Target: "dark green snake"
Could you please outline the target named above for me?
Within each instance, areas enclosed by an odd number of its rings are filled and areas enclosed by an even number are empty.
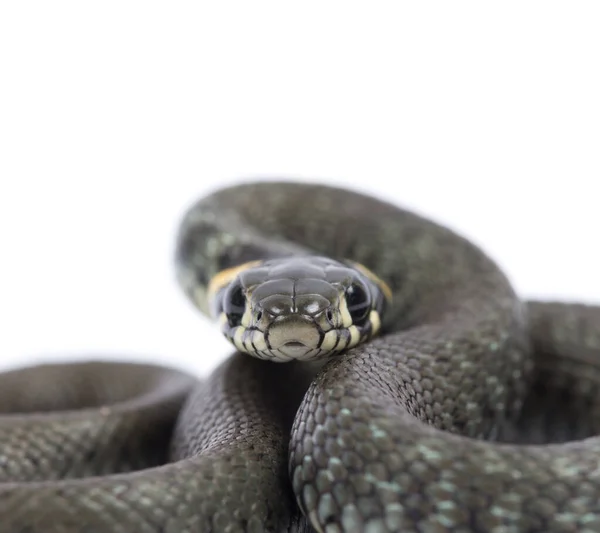
[[[385,202],[345,190],[310,184],[263,182],[222,189],[196,203],[184,217],[177,242],[177,261],[180,284],[196,305],[215,314],[244,351],[257,342],[267,360],[281,353],[310,359],[327,336],[332,355],[322,364],[298,361],[280,364],[236,352],[202,382],[178,371],[150,366],[96,362],[35,367],[3,373],[0,377],[0,533],[166,533],[318,531],[323,532],[517,533],[600,532],[600,438],[600,354],[600,308],[581,304],[523,302],[505,276],[485,253],[448,229]],[[269,317],[259,314],[244,291],[253,283],[246,264],[255,265],[271,282],[272,291],[255,289],[254,300]],[[287,258],[297,267],[282,272],[261,262]],[[319,257],[342,262],[342,267],[326,266]],[[297,273],[311,272],[307,285]],[[285,325],[269,329],[266,321]],[[313,293],[320,283],[326,294]]]

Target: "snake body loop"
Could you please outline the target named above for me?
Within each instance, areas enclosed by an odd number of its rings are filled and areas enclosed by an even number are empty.
[[[379,278],[393,297],[381,318],[381,335],[335,356],[319,367],[299,361],[277,364],[236,352],[203,381],[171,369],[141,365],[94,362],[34,367],[0,374],[0,533],[127,533],[290,532],[547,533],[600,531],[600,405],[600,307],[579,304],[523,302],[496,264],[480,249],[448,229],[386,202],[350,191],[314,184],[261,182],[222,189],[194,204],[182,220],[176,249],[178,279],[185,293],[204,314],[211,314],[210,295],[223,286],[223,274],[250,262],[319,256],[358,263]]]

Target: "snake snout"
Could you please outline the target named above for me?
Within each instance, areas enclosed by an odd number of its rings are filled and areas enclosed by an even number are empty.
[[[310,256],[286,257],[261,261],[253,261],[220,271],[211,279],[208,290],[210,307],[219,319],[222,331],[238,350],[259,358],[277,362],[318,360],[339,354],[366,340],[378,332],[381,322],[379,313],[383,308],[384,292],[373,273],[355,263],[348,264],[324,257]]]
[[[313,320],[296,314],[283,317],[281,317],[273,321],[266,332],[266,341],[271,350],[281,354],[282,358],[289,359],[303,359],[310,358],[316,349],[317,351],[321,340],[321,335],[317,326]]]

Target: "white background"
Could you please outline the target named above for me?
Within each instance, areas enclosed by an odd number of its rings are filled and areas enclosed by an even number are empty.
[[[172,266],[173,238],[181,212],[197,197],[220,185],[252,177],[291,177],[342,184],[383,196],[448,224],[481,244],[504,267],[523,296],[600,301],[598,180],[600,168],[600,11],[595,2],[423,2],[415,3],[279,2],[102,2],[3,2],[0,7],[0,363],[1,369],[46,360],[98,357],[146,360],[179,366],[204,375],[231,350],[215,327],[193,309],[175,285]]]

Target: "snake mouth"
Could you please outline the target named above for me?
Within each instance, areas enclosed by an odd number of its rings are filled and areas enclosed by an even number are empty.
[[[296,359],[303,360],[314,355],[315,351],[319,352],[319,346],[321,341],[322,335],[317,325],[311,320],[295,315],[274,321],[266,331],[266,342],[268,347],[272,352],[280,354],[281,358],[285,360]]]
[[[277,351],[286,356],[290,358],[297,359],[303,359],[310,352],[315,348],[310,346],[309,346],[302,342],[294,340],[286,342],[278,347]]]

